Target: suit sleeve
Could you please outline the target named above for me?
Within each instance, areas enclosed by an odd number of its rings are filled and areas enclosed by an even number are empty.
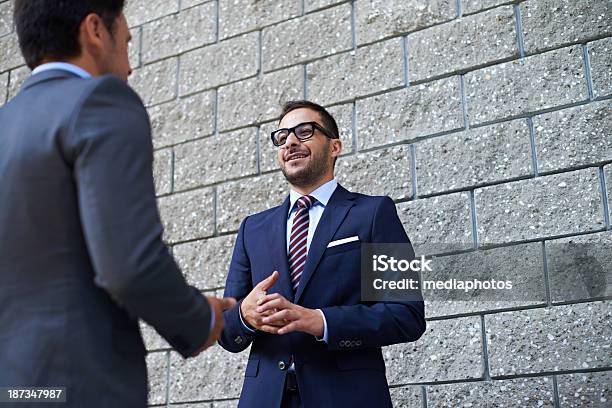
[[[151,325],[184,357],[190,356],[206,342],[210,331],[211,309],[205,298],[194,288],[188,285],[162,239],[162,227],[157,207],[152,173],[153,151],[148,116],[140,99],[128,85],[113,76],[104,76],[93,79],[73,116],[65,141],[66,155],[71,158],[78,196],[81,221],[87,246],[95,272],[95,283],[109,294],[113,300],[135,317],[141,318]]]
[[[424,305],[422,301],[408,301],[406,302],[374,302],[345,306],[335,306],[323,308],[328,327],[328,349],[333,350],[347,350],[341,345],[349,343],[353,345],[350,349],[354,350],[362,348],[379,347],[399,343],[415,341],[425,332],[426,326],[424,315]],[[377,206],[372,226],[372,243],[410,243],[397,214],[395,205],[389,197],[384,197]],[[411,257],[414,259],[414,250]]]
[[[245,236],[245,229],[248,218],[248,216],[241,224],[235,244],[225,288],[224,293],[224,297],[234,297],[237,301],[237,305],[231,309],[223,311],[224,327],[219,340],[219,344],[228,351],[233,352],[240,352],[247,348],[256,336],[256,332],[250,331],[245,327],[241,319],[240,312],[240,304],[253,288],[250,261],[244,244]]]

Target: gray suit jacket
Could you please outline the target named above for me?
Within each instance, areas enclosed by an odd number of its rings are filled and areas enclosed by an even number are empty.
[[[34,75],[25,82],[18,95],[0,109],[0,386],[67,386],[68,407],[145,407],[147,398],[146,354],[136,318],[147,320],[182,356],[188,356],[204,344],[209,334],[211,311],[209,304],[195,288],[188,286],[161,238],[162,229],[156,204],[152,174],[152,144],[148,116],[139,97],[123,82],[112,76],[82,79],[68,72],[53,70]]]

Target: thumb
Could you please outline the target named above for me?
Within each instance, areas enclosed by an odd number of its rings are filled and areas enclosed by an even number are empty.
[[[265,291],[275,284],[279,277],[279,275],[278,271],[274,271],[272,274],[258,284],[258,285],[260,289]]]
[[[231,308],[235,306],[237,302],[235,298],[231,297],[227,297],[220,299],[220,301],[222,310],[226,310]]]

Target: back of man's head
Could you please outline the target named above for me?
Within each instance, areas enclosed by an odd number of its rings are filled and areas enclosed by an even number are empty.
[[[21,50],[27,65],[32,69],[39,65],[46,59],[53,59],[58,60],[78,57],[81,53],[81,47],[79,43],[79,32],[81,23],[89,13],[94,13],[100,16],[109,32],[114,33],[114,23],[123,10],[125,0],[15,0],[14,19]]]

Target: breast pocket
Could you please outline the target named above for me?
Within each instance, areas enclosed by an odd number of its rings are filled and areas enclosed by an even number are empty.
[[[325,256],[329,256],[342,253],[345,253],[349,251],[359,251],[361,247],[361,241],[353,241],[347,243],[327,248],[326,247]]]

